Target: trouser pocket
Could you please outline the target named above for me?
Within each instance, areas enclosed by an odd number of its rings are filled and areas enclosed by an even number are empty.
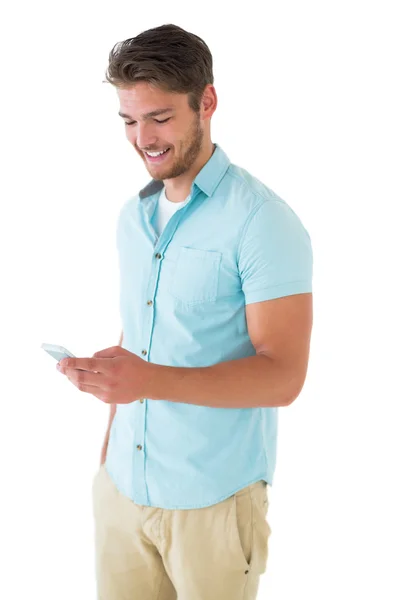
[[[267,563],[268,553],[268,542],[271,531],[266,518],[268,509],[268,501],[267,490],[264,482],[256,482],[233,495],[231,499],[232,503],[232,527],[233,551],[245,570],[252,569],[259,573],[265,572]]]

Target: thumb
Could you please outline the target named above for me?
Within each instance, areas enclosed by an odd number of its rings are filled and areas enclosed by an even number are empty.
[[[97,352],[93,354],[94,359],[95,358],[112,358],[117,356],[121,356],[127,354],[127,351],[120,346],[113,346],[108,348],[107,348]]]

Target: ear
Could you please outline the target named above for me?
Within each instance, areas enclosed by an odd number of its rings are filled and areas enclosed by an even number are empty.
[[[208,84],[205,89],[203,93],[201,104],[201,117],[204,119],[210,119],[217,107],[218,101],[216,91],[214,85]]]

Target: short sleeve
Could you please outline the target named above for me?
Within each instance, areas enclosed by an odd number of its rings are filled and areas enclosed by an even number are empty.
[[[261,204],[246,224],[238,251],[238,267],[246,304],[302,293],[312,292],[313,254],[310,236],[299,218],[287,203],[281,200],[269,200]]]

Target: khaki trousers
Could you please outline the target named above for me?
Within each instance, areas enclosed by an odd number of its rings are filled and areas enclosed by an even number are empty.
[[[205,508],[178,510],[149,507],[136,504],[117,490],[103,464],[93,480],[93,507],[95,523],[95,545],[98,600],[256,600],[260,575],[266,571],[268,552],[268,542],[271,530],[266,519],[268,508],[268,486],[262,480],[245,487],[223,501]]]

